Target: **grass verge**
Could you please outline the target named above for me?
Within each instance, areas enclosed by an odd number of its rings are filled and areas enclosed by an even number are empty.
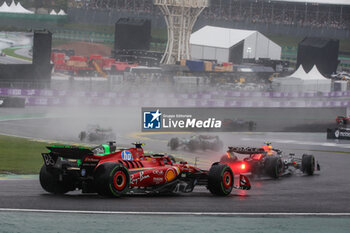
[[[16,48],[5,48],[7,49],[3,49],[2,52],[6,54],[8,56],[9,56],[21,59],[23,60],[32,61],[32,59],[27,57],[16,54],[15,51],[18,49]]]
[[[48,150],[44,147],[50,144],[45,143],[32,141],[28,139],[19,138],[0,135],[0,173],[30,174],[38,174],[43,163],[43,160],[40,154]]]
[[[11,174],[39,174],[43,161],[41,153],[48,152],[46,146],[52,145],[48,143],[33,141],[29,139],[0,135],[0,174],[4,174],[8,173]],[[175,158],[177,162],[185,161],[177,156]],[[145,154],[153,154],[149,153],[145,152]]]

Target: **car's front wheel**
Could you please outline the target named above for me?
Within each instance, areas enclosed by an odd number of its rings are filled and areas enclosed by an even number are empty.
[[[215,164],[210,168],[208,176],[208,188],[211,193],[215,195],[221,196],[225,196],[231,193],[234,183],[234,175],[231,169],[228,165],[224,164]]]
[[[315,166],[315,159],[313,155],[305,154],[303,154],[302,159],[302,169],[301,167],[302,172],[307,174],[311,176],[312,175],[314,174]]]

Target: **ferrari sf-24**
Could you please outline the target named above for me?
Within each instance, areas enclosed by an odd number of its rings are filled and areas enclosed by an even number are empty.
[[[110,142],[109,144],[103,144],[91,149],[83,147],[61,146],[53,146],[47,147],[50,153],[42,153],[44,163],[40,172],[40,183],[43,189],[50,193],[59,194],[63,194],[77,189],[81,189],[83,193],[97,193],[104,196],[114,196],[118,197],[126,194],[149,193],[157,194],[162,193],[192,192],[195,186],[201,185],[207,187],[212,194],[222,196],[230,194],[233,188],[247,190],[251,188],[249,180],[246,176],[236,174],[239,178],[238,185],[235,185],[235,176],[230,166],[217,162],[213,164],[209,170],[204,170],[190,165],[185,162],[181,162],[177,163],[172,156],[161,154],[156,154],[146,155],[143,150],[141,143],[134,143],[135,147],[127,149],[117,149],[114,143]]]

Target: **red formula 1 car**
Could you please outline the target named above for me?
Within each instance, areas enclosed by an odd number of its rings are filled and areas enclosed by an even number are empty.
[[[48,147],[50,153],[43,153],[44,164],[41,169],[40,174],[40,181],[42,188],[48,192],[56,194],[62,194],[72,190],[81,189],[83,193],[97,193],[101,195],[120,196],[125,194],[150,193],[192,192],[196,185],[202,185],[207,187],[212,194],[224,196],[230,194],[233,188],[249,190],[251,186],[247,176],[240,175],[238,187],[234,185],[234,174],[229,166],[225,164],[215,163],[212,165],[209,171],[200,169],[189,165],[185,162],[176,163],[172,156],[160,154],[145,155],[141,143],[134,143],[134,148],[116,150],[116,146],[112,143],[108,145],[104,144],[92,149],[80,147],[60,146],[54,146]]]
[[[336,120],[337,125],[342,126],[344,125],[348,125],[350,122],[350,116],[347,117],[343,116],[338,116],[337,115]]]
[[[277,178],[282,176],[291,174],[295,170],[300,170],[308,175],[313,175],[316,170],[318,171],[320,170],[320,166],[313,155],[303,154],[301,158],[296,158],[294,154],[289,154],[289,156],[283,156],[283,152],[277,149],[273,149],[269,142],[265,145],[260,148],[240,147],[229,147],[227,154],[221,157],[220,163],[229,165],[234,172],[245,173],[250,173],[257,176],[268,176],[273,178]],[[245,154],[250,156],[244,158],[243,160],[239,160],[235,153],[240,154]]]

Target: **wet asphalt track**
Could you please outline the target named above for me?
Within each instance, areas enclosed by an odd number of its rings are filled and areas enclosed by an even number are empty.
[[[275,147],[287,152],[295,152],[296,154],[313,153],[321,166],[321,173],[310,177],[299,173],[276,180],[260,179],[252,181],[252,191],[234,191],[227,197],[214,197],[203,187],[196,188],[193,193],[164,196],[128,196],[121,198],[105,198],[91,194],[82,194],[77,191],[61,196],[51,195],[42,190],[37,178],[20,179],[12,178],[0,179],[0,208],[68,210],[115,211],[168,212],[207,212],[242,213],[350,213],[350,172],[348,167],[350,163],[350,146],[347,142],[329,141],[325,140],[325,133],[220,133],[225,145],[250,146],[259,146],[265,141],[272,141]],[[57,110],[43,114],[49,118],[43,119],[8,120],[19,116],[23,111],[17,109],[1,111],[0,132],[2,133],[30,137],[69,141],[77,141],[77,135],[85,123],[94,119],[95,122],[109,124],[118,131],[120,145],[141,139],[147,144],[145,149],[160,152],[169,152],[166,143],[175,134],[150,135],[142,136],[130,133],[139,131],[139,109],[128,109],[127,112],[136,115],[130,119],[131,114],[119,115],[124,120],[122,125],[118,117],[105,117],[109,114],[86,115],[86,112],[79,111],[73,115],[66,112],[61,112],[65,117],[57,119]],[[219,159],[222,153],[215,153],[207,151],[193,154],[185,151],[176,151],[175,154],[180,155],[191,163],[197,158],[199,167],[208,168],[211,163]],[[42,118],[43,108],[25,108],[25,113]],[[86,118],[79,118],[80,114],[85,114]],[[180,136],[189,136],[189,134],[181,134]],[[65,130],[69,126],[73,127]]]

